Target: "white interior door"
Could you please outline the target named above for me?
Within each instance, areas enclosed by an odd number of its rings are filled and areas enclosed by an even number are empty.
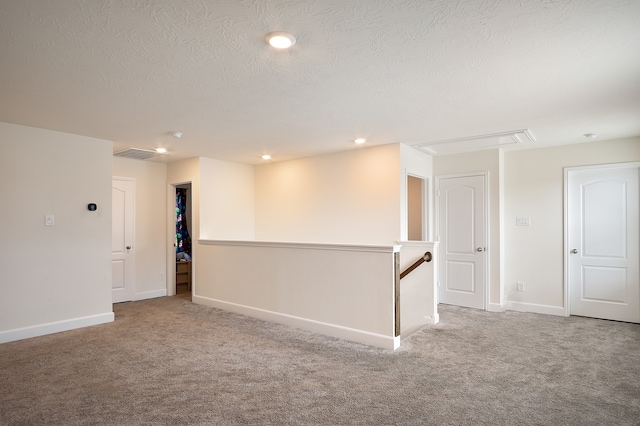
[[[112,182],[112,299],[114,303],[133,300],[135,292],[134,252],[133,248],[134,240],[134,217],[135,212],[134,201],[135,181],[131,179],[113,177]]]
[[[438,182],[438,238],[440,242],[439,259],[439,302],[449,304],[474,308],[485,309],[486,265],[486,245],[485,176],[481,175],[459,177],[440,178]]]
[[[570,314],[631,322],[640,322],[639,243],[639,207],[638,164],[632,167],[598,168],[571,170],[567,171],[568,189],[567,235],[569,298]]]

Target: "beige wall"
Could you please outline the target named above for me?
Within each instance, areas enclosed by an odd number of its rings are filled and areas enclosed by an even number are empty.
[[[489,213],[490,217],[489,272],[490,310],[511,309],[559,315],[564,315],[563,213],[564,168],[568,167],[623,162],[640,161],[640,138],[587,143],[550,148],[543,148],[503,152],[499,150],[491,150],[472,153],[434,157],[434,176],[451,174],[489,172]],[[530,217],[532,226],[524,227],[515,225],[516,217]],[[516,282],[524,282],[525,292],[516,292]]]
[[[199,164],[200,178],[200,238],[209,239],[231,239],[252,240],[255,236],[255,207],[254,202],[255,194],[254,185],[255,179],[253,166],[228,162],[207,158],[200,158]]]
[[[3,198],[0,228],[4,243],[0,247],[0,342],[19,339],[113,320],[111,297],[111,175],[112,142],[5,123],[0,123],[0,187]],[[55,216],[55,226],[45,226],[45,218],[49,214]],[[92,212],[87,209],[88,203],[97,203],[98,211]]]
[[[199,245],[200,260],[198,270],[200,285],[193,302],[327,334],[389,349],[396,349],[400,342],[394,334],[394,253],[398,249],[393,246],[372,246],[260,242],[212,242]],[[430,314],[426,306],[422,311],[423,316]]]
[[[135,179],[135,263],[135,300],[166,295],[167,286],[166,273],[167,268],[165,243],[166,239],[165,234],[167,215],[167,193],[166,189],[167,173],[167,164],[161,163],[113,157],[112,168],[113,176],[133,178]]]
[[[390,244],[400,239],[401,200],[400,195],[400,153],[399,144],[366,148],[358,148],[344,152],[257,166],[255,170],[256,207],[256,240],[373,244]]]
[[[425,214],[423,210],[424,208],[424,202],[423,198],[425,193],[424,188],[428,183],[423,179],[409,175],[407,178],[407,210],[408,232],[408,240],[421,241],[424,239],[424,231],[425,225],[424,220]]]
[[[168,164],[167,172],[167,192],[168,200],[175,195],[175,186],[186,183],[191,183],[191,211],[192,218],[190,226],[192,241],[192,266],[194,273],[192,277],[192,286],[194,295],[198,294],[198,278],[200,274],[198,263],[200,246],[198,239],[241,240],[253,240],[255,223],[254,214],[254,167],[250,166],[201,157]],[[173,248],[175,228],[173,200],[166,202],[168,215],[166,234],[167,242],[168,294],[175,294],[175,252]]]
[[[170,295],[173,271],[173,222],[165,219],[174,213],[167,197],[172,196],[173,184],[192,182],[193,238],[254,239],[367,244],[388,244],[404,239],[406,175],[433,176],[475,172],[489,172],[489,272],[490,310],[498,306],[558,314],[563,306],[563,167],[640,161],[640,138],[508,152],[494,150],[432,158],[402,145],[394,144],[253,167],[199,157],[166,165],[112,158],[112,142],[4,123],[0,123],[0,171],[3,199],[3,219],[0,224],[5,243],[0,249],[2,276],[0,283],[0,342],[110,321],[113,317],[111,305],[111,176],[135,177],[137,200],[137,293],[162,292],[163,249]],[[515,227],[515,217],[531,217],[530,227]],[[55,214],[55,226],[44,227],[44,215]],[[85,206],[92,201],[99,205],[97,212],[89,212]],[[525,282],[525,292],[515,292],[515,282]],[[197,262],[197,244],[194,244],[194,266]]]
[[[511,302],[507,307],[562,314],[564,305],[563,224],[564,218],[563,207],[564,167],[640,161],[640,138],[595,142],[551,148],[505,152],[505,287],[506,299]],[[531,217],[531,227],[515,226],[516,217]],[[516,282],[524,282],[525,292],[516,292]]]

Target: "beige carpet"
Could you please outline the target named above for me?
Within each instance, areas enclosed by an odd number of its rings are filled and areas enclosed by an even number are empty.
[[[115,305],[115,323],[0,345],[0,425],[158,425],[207,424],[400,425],[640,425],[640,325],[574,317],[566,318],[509,312],[499,314],[440,305],[441,324],[424,328],[409,338],[396,353],[195,305],[177,296]]]

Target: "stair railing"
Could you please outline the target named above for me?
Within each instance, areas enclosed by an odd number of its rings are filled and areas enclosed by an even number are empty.
[[[400,274],[400,279],[404,278],[406,276],[421,265],[426,262],[430,262],[432,259],[432,253],[427,251],[424,255],[424,256],[419,259]]]

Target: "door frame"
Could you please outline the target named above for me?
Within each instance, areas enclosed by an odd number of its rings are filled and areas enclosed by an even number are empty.
[[[430,218],[430,211],[429,207],[431,203],[429,199],[430,195],[430,189],[429,191],[430,182],[430,178],[418,174],[405,171],[405,201],[407,209],[406,216],[407,214],[407,222],[406,229],[407,235],[406,241],[409,241],[408,235],[409,231],[408,211],[409,203],[409,177],[411,177],[422,180],[422,212],[422,241],[431,241],[432,232],[430,228],[431,221]]]
[[[631,168],[640,168],[640,162],[627,162],[623,163],[615,163],[591,165],[581,166],[565,167],[564,170],[563,206],[564,210],[563,219],[563,260],[564,275],[563,280],[564,289],[563,293],[564,301],[564,315],[568,317],[571,311],[570,306],[569,265],[569,214],[568,207],[569,185],[569,173],[574,171],[589,170],[605,170]]]
[[[489,181],[490,175],[489,171],[450,174],[435,176],[434,183],[435,188],[434,190],[435,194],[434,213],[435,218],[434,231],[435,238],[438,242],[441,240],[440,229],[440,179],[483,176],[483,184],[484,198],[483,202],[484,210],[484,240],[483,245],[485,254],[484,259],[484,266],[483,283],[484,287],[483,310],[489,311],[490,291],[489,279],[490,275],[489,264],[490,266],[491,248],[489,244],[491,239],[490,234],[489,206],[490,198],[489,190],[490,186]],[[440,285],[440,281],[438,278],[437,285],[437,303],[439,303]],[[441,250],[442,245],[438,243],[438,250]],[[437,257],[440,258],[440,252]]]
[[[167,240],[168,244],[167,251],[167,270],[166,274],[167,292],[167,296],[176,296],[176,255],[174,243],[176,233],[175,208],[176,190],[178,186],[187,185],[191,185],[191,198],[188,202],[191,204],[192,218],[194,217],[193,208],[194,208],[193,199],[193,180],[184,180],[186,181],[169,182],[167,189],[167,206],[168,210],[167,219]],[[192,295],[195,295],[195,248],[196,244],[193,243],[193,234],[191,234],[192,238],[192,261],[191,266],[192,270],[191,279],[191,289]],[[191,233],[195,229],[194,224],[189,224]]]

